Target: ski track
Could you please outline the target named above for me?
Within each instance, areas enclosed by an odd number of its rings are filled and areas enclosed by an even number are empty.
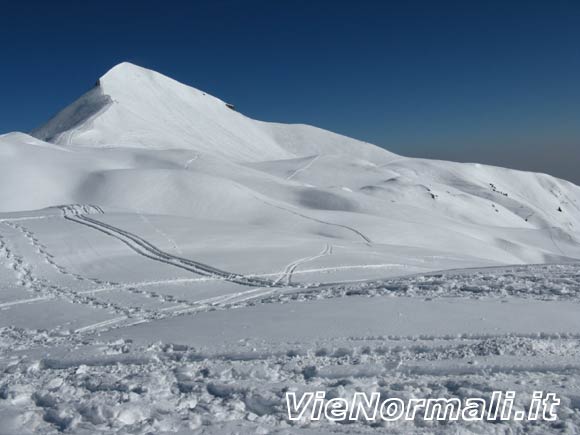
[[[294,178],[296,175],[309,169],[320,157],[320,155],[316,155],[305,165],[304,166],[297,169],[290,174],[286,179],[286,180],[290,180]]]
[[[372,247],[372,242],[370,238],[358,230],[352,227],[345,225],[326,221],[306,215],[288,208],[272,203],[251,193],[256,199],[267,205],[303,218],[309,220],[326,225],[332,226],[345,229],[355,234],[357,237],[362,239],[365,244]]]
[[[0,303],[0,308],[4,308],[13,306],[18,305],[28,304],[38,302],[54,299],[50,296],[40,296],[42,297],[30,298],[2,303]]]
[[[148,281],[144,281],[125,284],[119,284],[114,286],[98,288],[80,291],[79,293],[95,293],[113,291],[121,288],[132,287],[140,289],[146,287],[162,285],[180,285],[190,283],[199,283],[206,282],[225,281],[220,277],[207,276],[199,278],[178,278],[162,280]],[[386,263],[382,264],[345,265],[295,270],[292,275],[306,275],[316,273],[348,270],[365,269],[381,269],[404,268],[409,268],[408,265],[393,263]],[[246,274],[247,277],[260,277],[258,278],[273,277],[279,279],[284,273],[277,272],[273,273]],[[413,266],[412,269],[422,269],[417,266]],[[351,282],[360,282],[360,280],[352,280]]]
[[[328,255],[332,255],[332,245],[326,244],[323,250],[319,253],[313,256],[301,258],[287,265],[285,269],[282,273],[279,278],[274,281],[277,284],[283,282],[286,286],[291,284],[292,277],[297,268],[303,264],[307,263]]]
[[[53,219],[57,217],[58,216],[51,215],[47,215],[45,216],[25,216],[21,217],[5,218],[0,219],[0,222],[16,222],[21,221],[40,220]]]
[[[249,278],[243,275],[234,273],[230,273],[199,262],[170,254],[158,248],[144,239],[137,235],[89,217],[84,214],[73,214],[63,209],[65,219],[94,229],[117,239],[126,245],[135,252],[145,257],[204,276],[219,276],[227,281],[242,285],[251,286],[271,286],[275,285],[272,281],[255,278]]]

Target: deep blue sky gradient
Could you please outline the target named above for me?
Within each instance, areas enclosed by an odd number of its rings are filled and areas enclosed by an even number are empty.
[[[241,112],[261,120],[308,123],[371,142],[401,154],[464,161],[475,161],[551,173],[580,184],[580,2],[576,0],[526,1],[419,1],[202,1],[25,1],[0,3],[0,133],[34,128],[91,87],[97,78],[112,66],[125,60],[156,70],[235,104]]]

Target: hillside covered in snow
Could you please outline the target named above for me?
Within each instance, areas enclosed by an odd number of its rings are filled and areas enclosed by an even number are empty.
[[[96,204],[105,209],[121,213],[138,211],[149,214],[221,221],[229,225],[258,227],[263,231],[289,231],[299,237],[336,239],[369,245],[427,249],[499,263],[539,263],[578,258],[578,229],[580,225],[580,189],[573,184],[549,176],[480,165],[414,159],[397,156],[375,146],[309,126],[276,124],[255,121],[227,107],[223,101],[149,70],[124,62],[106,73],[91,90],[28,136],[20,133],[2,135],[0,210],[9,212],[38,209],[73,203]]]
[[[552,176],[483,165],[408,158],[369,144],[307,125],[268,123],[248,118],[226,102],[149,70],[125,62],[109,70],[89,91],[30,134],[16,132],[0,136],[0,264],[0,407],[0,433],[157,433],[177,431],[249,431],[292,430],[307,433],[374,431],[372,427],[289,426],[281,411],[283,389],[320,384],[340,395],[364,388],[433,395],[439,382],[446,394],[457,394],[453,381],[486,393],[493,385],[471,361],[480,358],[483,366],[512,386],[534,380],[547,387],[571,371],[576,375],[564,388],[569,424],[578,425],[578,308],[580,245],[580,187]],[[405,421],[400,434],[425,429]],[[388,374],[398,385],[383,383]]]

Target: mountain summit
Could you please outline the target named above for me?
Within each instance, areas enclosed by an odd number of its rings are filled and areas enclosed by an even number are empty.
[[[32,135],[42,140],[65,146],[111,147],[131,147],[153,149],[192,149],[241,161],[254,161],[266,159],[284,159],[306,154],[331,153],[355,154],[381,161],[390,160],[389,154],[371,145],[306,125],[287,125],[255,121],[231,109],[224,101],[158,73],[126,62],[115,66],[98,80],[96,86],[60,112],[44,125],[33,131]]]

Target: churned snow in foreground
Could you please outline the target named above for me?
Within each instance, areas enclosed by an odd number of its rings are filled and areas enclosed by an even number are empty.
[[[0,434],[191,433],[575,433],[580,426],[580,187],[550,176],[481,165],[404,158],[363,142],[304,125],[286,125],[255,121],[226,106],[225,102],[151,71],[124,62],[106,73],[94,88],[30,135],[16,132],[0,136]],[[515,390],[523,402],[536,390],[556,393],[561,400],[558,422],[504,422],[488,423],[405,421],[388,424],[288,421],[284,393],[325,390],[328,397],[350,397],[358,391],[399,398],[490,397],[492,390]]]

